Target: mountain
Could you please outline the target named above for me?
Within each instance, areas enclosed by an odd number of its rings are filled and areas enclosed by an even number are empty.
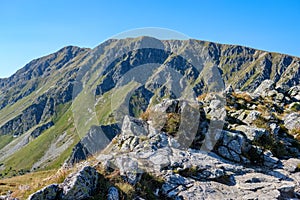
[[[9,78],[0,79],[0,176],[3,178],[64,168],[73,168],[76,164],[95,156],[103,163],[109,162],[122,169],[117,160],[131,157],[140,162],[141,158],[139,152],[147,152],[151,154],[142,143],[155,146],[150,151],[157,153],[157,157],[149,157],[154,162],[144,164],[141,170],[153,175],[162,175],[166,178],[161,181],[160,187],[169,187],[170,191],[163,188],[158,190],[170,198],[175,198],[176,194],[190,196],[188,190],[179,190],[173,195],[172,177],[167,174],[178,170],[173,162],[192,167],[183,167],[177,175],[201,185],[199,181],[215,181],[229,186],[235,182],[227,178],[239,176],[234,165],[246,166],[245,174],[250,173],[252,168],[259,166],[277,173],[280,167],[299,163],[300,113],[300,58],[282,54],[263,51],[241,46],[220,44],[196,40],[161,40],[145,36],[137,38],[110,39],[93,49],[68,46],[52,54],[32,61]],[[278,196],[295,196],[297,186],[284,190],[281,183],[272,187],[278,188]],[[208,168],[193,160],[196,155],[203,160],[206,155],[212,168]],[[169,162],[152,165],[159,160],[163,161],[170,152],[174,152],[174,157],[169,157]],[[178,155],[189,153],[189,161],[180,161]],[[261,182],[267,185],[277,180],[266,177]],[[217,175],[218,161],[222,163],[222,175]],[[192,178],[193,175],[204,176],[204,171],[212,175],[205,178]],[[107,158],[107,154],[115,156],[121,154],[120,158]],[[300,170],[296,165],[290,173],[296,173]],[[248,176],[255,180],[254,172]],[[126,170],[120,174],[126,178]],[[243,189],[240,195],[248,195]],[[211,190],[221,188],[218,184]],[[61,191],[57,185],[53,189]],[[224,169],[226,162],[231,163]],[[286,174],[286,182],[290,175]],[[138,184],[134,180],[131,185]],[[202,152],[212,152],[207,155]]]

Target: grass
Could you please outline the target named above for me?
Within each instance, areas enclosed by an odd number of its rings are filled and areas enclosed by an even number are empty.
[[[292,112],[296,112],[300,111],[300,103],[296,102],[298,103],[294,103],[291,107],[290,109]]]
[[[176,113],[168,113],[167,115],[167,119],[166,123],[163,128],[162,130],[169,134],[173,136],[175,136],[179,128],[180,123],[181,119],[181,118],[180,114]]]
[[[13,136],[11,135],[0,135],[0,150],[8,144],[13,140]]]
[[[290,133],[293,137],[299,141],[300,141],[300,128],[296,129],[294,129],[290,131]]]
[[[72,122],[69,121],[72,116],[71,109],[70,109],[60,117],[58,121],[54,126],[47,130],[37,138],[21,149],[15,153],[3,162],[5,166],[5,170],[2,173],[4,177],[7,177],[19,175],[29,171],[35,162],[39,160],[43,156],[50,146],[52,142],[54,142],[63,132],[67,131],[73,137],[74,143],[79,141],[74,132],[69,130],[74,130],[74,126]],[[49,162],[50,168],[59,168],[60,166],[68,156],[71,152],[71,147],[64,152],[56,159]]]
[[[107,92],[100,97],[95,107],[97,117],[100,124],[109,124],[114,123],[116,119],[114,117],[113,112],[117,110],[123,112],[128,112],[128,110],[120,110],[124,108],[122,108],[122,104],[125,100],[127,97],[126,95],[130,93],[130,91],[131,91],[139,85],[135,82],[131,82],[112,91]]]
[[[32,193],[44,187],[49,184],[58,182],[55,180],[57,179],[46,179],[52,176],[56,173],[56,170],[50,170],[48,171],[36,172],[20,176],[4,179],[0,180],[0,195],[5,195],[8,191],[12,191],[13,193],[12,195],[21,199],[25,199]]]
[[[110,99],[111,95],[111,92],[107,92],[101,96],[96,106],[96,111],[99,123],[101,124],[105,124],[108,122],[106,121],[110,121],[114,120],[112,118],[113,116],[111,114],[111,103]]]

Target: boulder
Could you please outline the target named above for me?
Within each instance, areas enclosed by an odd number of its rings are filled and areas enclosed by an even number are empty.
[[[237,162],[243,162],[244,160],[243,155],[248,153],[251,147],[251,145],[248,141],[242,134],[230,132],[231,131],[220,130],[218,136],[219,134],[218,142],[216,148],[217,153],[223,157],[229,160]]]
[[[96,170],[96,169],[90,166],[86,166],[82,168],[82,169],[75,173],[70,174],[59,187],[62,189],[61,198],[63,200],[64,200],[85,199],[91,197],[94,193],[97,187],[99,177],[99,173]]]
[[[60,189],[59,188],[58,184],[53,184],[48,186],[47,186],[44,188],[29,196],[28,200],[56,200],[58,197],[58,193]]]
[[[300,114],[298,113],[293,113],[286,115],[284,118],[284,123],[285,127],[289,130],[300,129]]]
[[[274,81],[270,80],[264,80],[254,92],[255,95],[259,95],[264,96],[267,94],[267,91],[273,90],[275,89],[275,85]]]
[[[253,141],[257,141],[264,136],[268,136],[271,134],[265,129],[261,128],[257,128],[244,125],[239,125],[241,126],[236,126],[235,129],[244,133],[245,133],[246,137],[250,140]]]
[[[144,136],[148,135],[148,124],[142,120],[128,116],[127,114],[124,118],[122,128],[122,139],[125,140],[129,137],[132,136],[139,136],[143,135]]]
[[[120,171],[120,175],[122,176],[125,181],[132,185],[138,184],[136,183],[139,181],[140,181],[143,171],[139,168],[139,165],[135,158],[128,157],[124,156],[120,156],[116,158],[115,163],[117,167]]]
[[[258,111],[253,110],[255,111],[250,111],[250,112],[244,120],[245,122],[249,124],[253,123],[253,121],[258,120],[261,115],[262,114]]]

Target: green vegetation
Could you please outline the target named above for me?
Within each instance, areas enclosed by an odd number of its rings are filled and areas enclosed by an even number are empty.
[[[8,144],[13,140],[13,136],[11,135],[0,135],[0,150]]]
[[[199,169],[198,171],[197,167],[193,166],[194,167],[186,168],[185,170],[175,171],[175,173],[177,173],[184,177],[194,177],[198,175],[199,173]]]
[[[180,114],[176,113],[168,113],[167,116],[167,120],[162,130],[169,134],[173,136],[175,136],[179,128],[181,117]]]
[[[54,126],[47,130],[37,138],[24,147],[20,150],[15,153],[10,157],[4,161],[5,169],[3,172],[3,176],[6,177],[14,176],[19,174],[23,174],[29,171],[35,162],[39,160],[45,153],[49,148],[52,143],[57,140],[57,139],[62,133],[66,131],[69,136],[73,138],[73,145],[77,143],[79,139],[75,131],[73,122],[71,121],[72,117],[72,113],[70,107],[67,112],[62,115]],[[59,156],[56,160],[50,161],[48,169],[59,168],[63,161],[71,154],[72,147],[70,147]]]

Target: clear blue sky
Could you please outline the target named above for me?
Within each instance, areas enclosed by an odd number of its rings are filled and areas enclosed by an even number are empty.
[[[111,36],[130,29],[146,27],[159,27],[172,29],[183,33],[193,38],[229,44],[236,44],[249,46],[254,48],[300,56],[300,0],[196,0],[192,1],[184,0],[180,1],[172,0],[118,0],[85,0],[1,0],[0,5],[0,77],[7,77],[33,59],[54,52],[64,46],[69,45],[74,45],[93,48]]]

